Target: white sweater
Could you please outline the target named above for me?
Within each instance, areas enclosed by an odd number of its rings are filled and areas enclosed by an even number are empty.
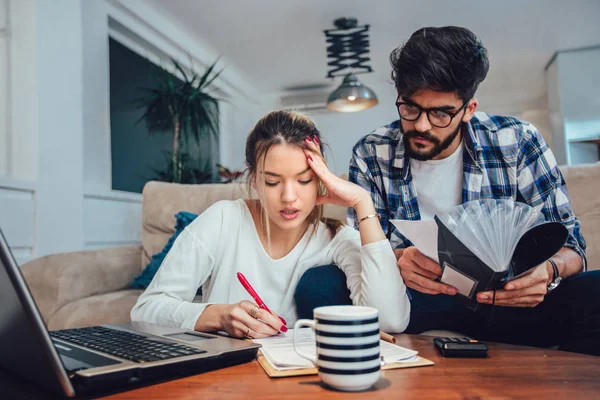
[[[200,315],[209,304],[232,304],[244,300],[253,301],[238,280],[235,273],[242,272],[269,308],[287,320],[289,326],[293,326],[297,318],[293,296],[299,280],[308,269],[323,265],[335,264],[345,273],[351,299],[354,305],[370,306],[379,309],[380,329],[391,332],[402,332],[409,323],[410,305],[405,285],[399,272],[391,245],[385,240],[361,246],[359,231],[345,226],[332,238],[324,223],[319,223],[316,234],[311,227],[292,250],[282,258],[275,260],[270,257],[262,245],[250,212],[243,199],[235,201],[219,201],[204,212],[180,234],[149,286],[139,298],[131,313],[132,321],[145,321],[193,330]],[[196,291],[202,285],[202,303],[193,303]]]

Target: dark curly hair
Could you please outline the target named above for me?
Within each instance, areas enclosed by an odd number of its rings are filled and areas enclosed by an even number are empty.
[[[399,95],[408,97],[421,90],[426,89],[442,92],[453,92],[465,102],[473,97],[479,85],[485,78],[489,69],[489,63],[487,51],[475,34],[466,28],[451,26],[445,27],[428,27],[417,30],[404,45],[397,48],[390,54],[390,61],[393,68],[391,76]]]

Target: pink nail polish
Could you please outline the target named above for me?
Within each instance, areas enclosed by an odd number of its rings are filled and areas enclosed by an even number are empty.
[[[280,329],[280,331],[285,333],[289,330],[288,329],[284,324]]]
[[[310,154],[308,154],[307,157],[312,161],[314,161]]]
[[[318,144],[319,142],[317,137],[315,134],[313,141]]]

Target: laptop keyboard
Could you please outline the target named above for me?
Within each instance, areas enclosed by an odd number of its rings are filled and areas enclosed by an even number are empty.
[[[172,358],[206,353],[206,351],[181,344],[169,343],[151,339],[141,335],[100,326],[81,328],[53,331],[48,331],[51,337],[59,339],[79,345],[91,349],[125,359],[140,363],[163,360]]]

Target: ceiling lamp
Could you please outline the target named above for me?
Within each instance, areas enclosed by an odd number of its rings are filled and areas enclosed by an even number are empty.
[[[378,104],[378,100],[376,94],[369,88],[363,85],[353,73],[349,73],[345,77],[341,85],[329,95],[326,107],[332,111],[343,112],[352,112],[364,110],[372,107]]]
[[[353,112],[368,109],[378,104],[377,96],[371,89],[363,85],[357,78],[355,74],[372,72],[372,68],[367,63],[371,60],[368,56],[369,48],[369,40],[368,35],[369,25],[358,26],[356,18],[339,18],[333,22],[337,29],[325,30],[328,45],[327,49],[328,65],[331,68],[326,77],[333,78],[344,75],[343,83],[328,97],[327,108],[333,111],[342,112]]]

